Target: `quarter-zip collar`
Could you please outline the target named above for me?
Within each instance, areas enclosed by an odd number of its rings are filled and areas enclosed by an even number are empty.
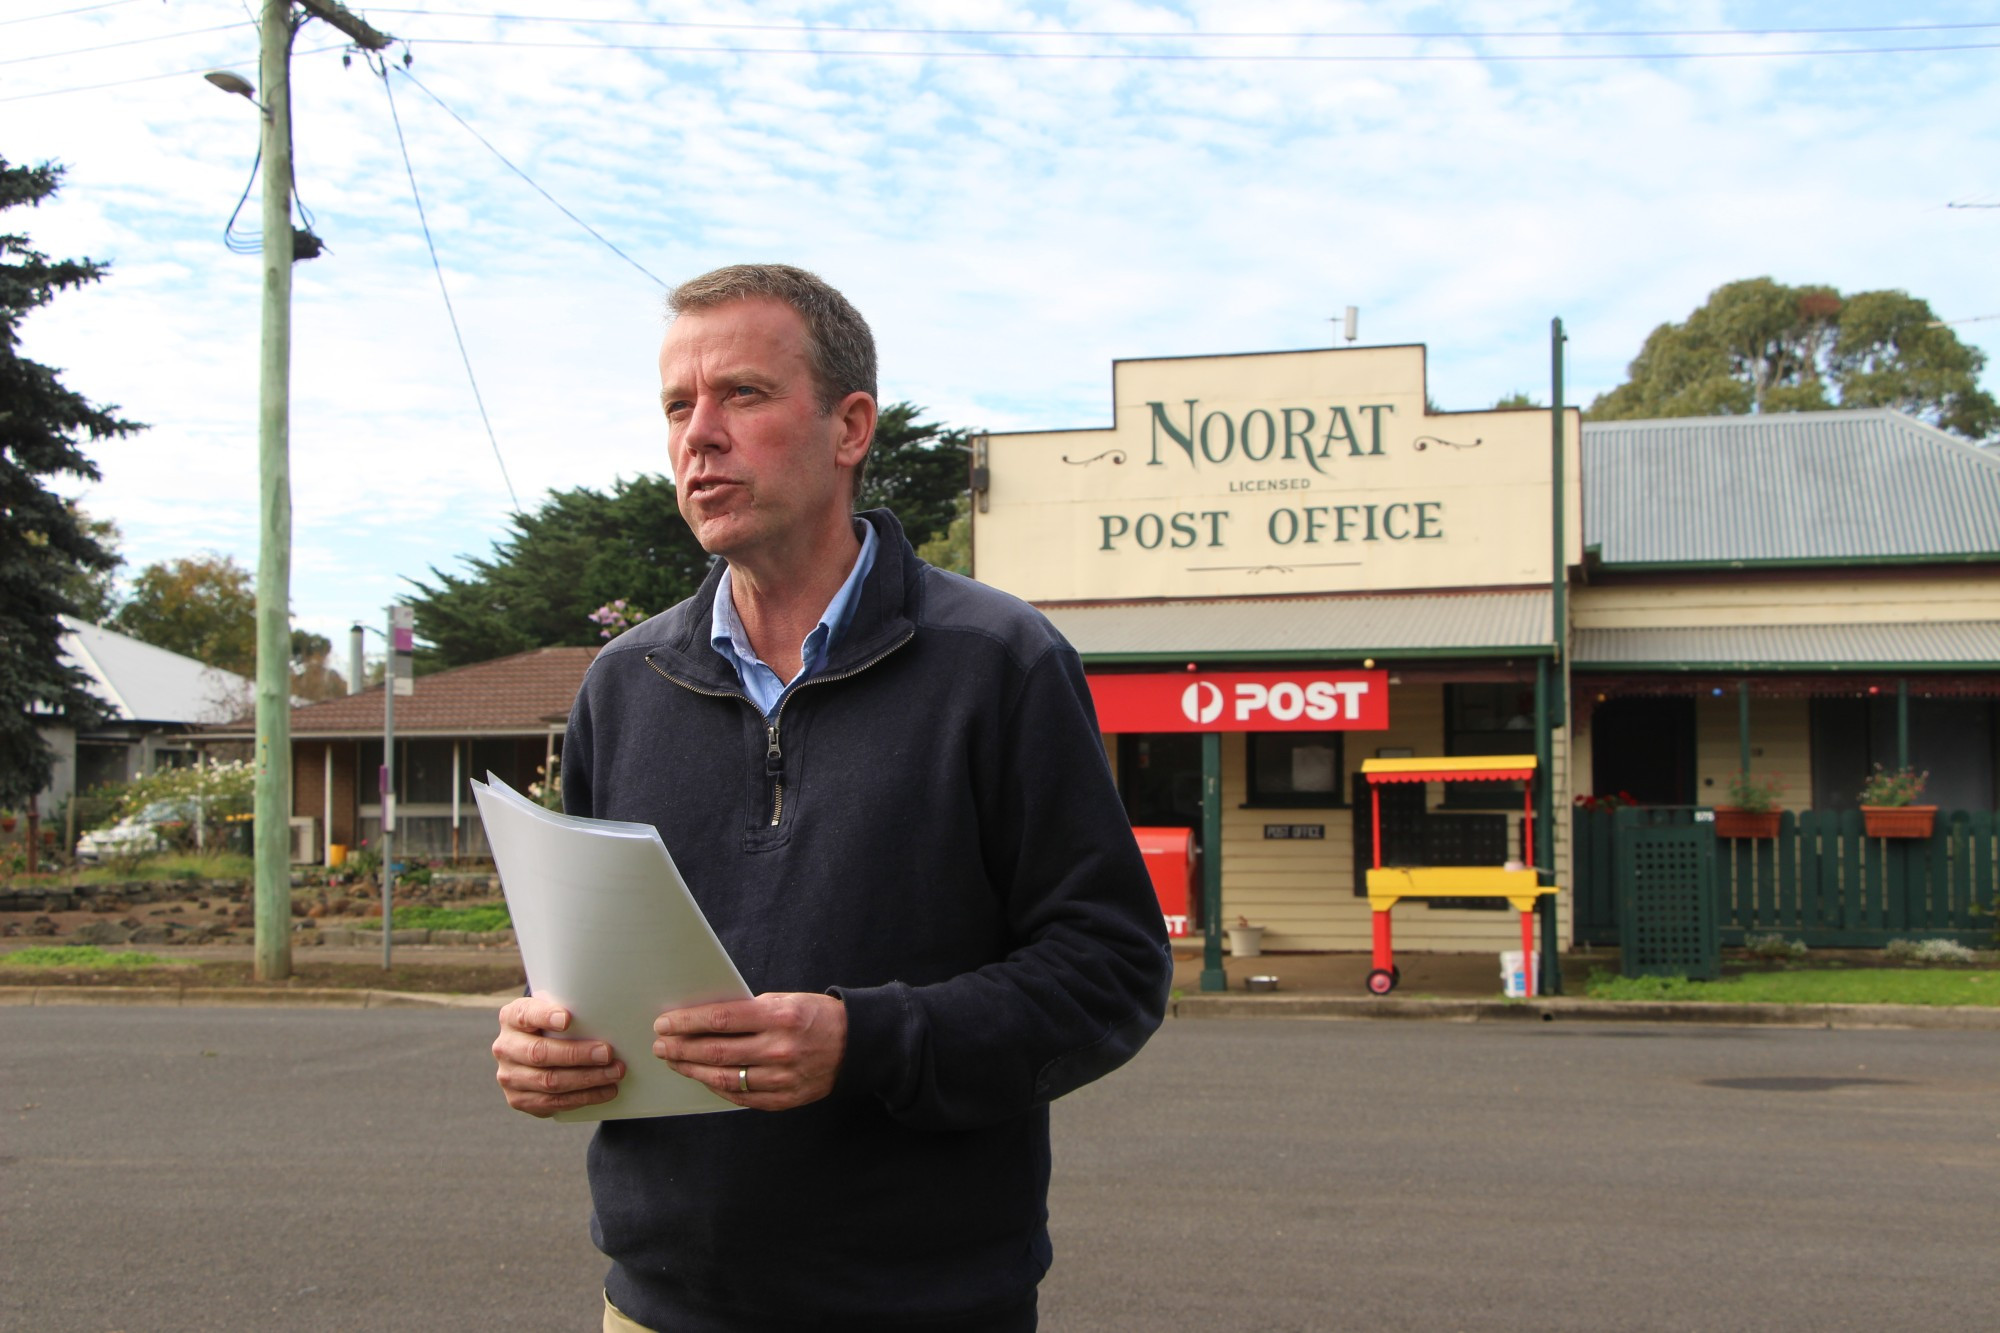
[[[839,645],[853,619],[856,596],[876,560],[881,541],[873,526],[857,518],[853,522],[859,529],[860,548],[852,567],[800,648],[801,669],[791,681],[783,681],[753,649],[733,600],[733,573],[725,567],[711,604],[710,646],[734,669],[745,691],[768,719],[777,711],[783,698],[800,684],[820,673],[831,650]]]
[[[921,565],[895,516],[884,508],[857,515],[874,528],[880,546],[873,567],[854,592],[847,629],[830,647],[817,676],[838,676],[867,665],[913,633],[920,614]],[[709,643],[715,604],[725,566],[717,560],[698,591],[684,603],[641,624],[618,641],[629,639],[663,675],[700,692],[748,697],[734,669]]]

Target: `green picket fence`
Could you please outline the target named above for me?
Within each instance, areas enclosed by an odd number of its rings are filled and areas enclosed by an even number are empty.
[[[1894,938],[1948,937],[1972,945],[1992,943],[2000,891],[2000,814],[1984,811],[1940,812],[1933,835],[1924,839],[1867,838],[1859,811],[1784,813],[1775,839],[1718,839],[1716,861],[1719,925],[1724,945],[1740,944],[1747,935],[1778,933],[1816,947],[1879,947]],[[1618,941],[1615,832],[1611,811],[1575,811],[1573,877],[1578,942],[1614,946]],[[1651,811],[1655,822],[1696,822],[1695,810]]]

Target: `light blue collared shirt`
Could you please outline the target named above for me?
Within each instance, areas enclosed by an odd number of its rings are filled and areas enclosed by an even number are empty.
[[[747,694],[768,720],[774,716],[785,695],[820,670],[832,648],[841,640],[853,617],[858,590],[873,566],[880,541],[872,524],[864,520],[855,520],[862,546],[852,569],[827,606],[818,623],[801,644],[801,669],[789,684],[780,680],[773,669],[755,654],[733,602],[731,572],[726,566],[716,589],[711,622],[711,645],[735,670]]]

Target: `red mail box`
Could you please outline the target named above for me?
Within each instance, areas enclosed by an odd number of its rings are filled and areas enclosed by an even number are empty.
[[[1196,883],[1198,859],[1192,830],[1184,827],[1135,827],[1133,831],[1142,853],[1161,907],[1169,936],[1178,938],[1190,935],[1195,924],[1200,896]]]

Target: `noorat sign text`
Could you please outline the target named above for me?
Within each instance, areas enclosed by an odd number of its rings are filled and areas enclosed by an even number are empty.
[[[1383,416],[1394,412],[1394,404],[1252,407],[1234,415],[1223,409],[1201,410],[1201,399],[1183,399],[1180,421],[1164,401],[1148,401],[1150,436],[1147,467],[1219,467],[1238,461],[1309,469],[1312,475],[1236,477],[1225,483],[1229,494],[1310,492],[1334,480],[1344,460],[1384,458]],[[1444,502],[1438,499],[1343,503],[1334,495],[1324,504],[1303,496],[1249,519],[1271,545],[1282,548],[1438,540],[1444,537]],[[1239,532],[1239,516],[1230,508],[1153,509],[1133,508],[1098,513],[1098,551],[1224,549]]]

